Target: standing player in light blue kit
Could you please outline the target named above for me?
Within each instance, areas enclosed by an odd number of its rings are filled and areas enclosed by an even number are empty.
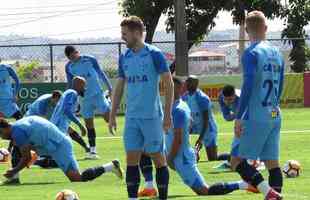
[[[122,172],[119,161],[114,160],[109,163],[95,167],[87,169],[81,173],[80,173],[78,165],[73,152],[73,148],[70,139],[53,124],[49,121],[39,116],[28,116],[30,117],[25,117],[11,124],[6,120],[0,117],[0,137],[3,139],[12,141],[21,150],[21,155],[17,165],[7,171],[4,176],[9,179],[13,177],[26,167],[31,159],[31,150],[33,150],[39,155],[46,155],[51,156],[70,181],[75,182],[84,182],[93,180],[103,174],[103,173],[112,172],[120,178],[122,178]]]
[[[248,190],[252,187],[246,183],[242,181],[226,183],[219,183],[209,186],[206,183],[197,166],[195,152],[190,143],[190,137],[189,133],[191,120],[191,111],[186,102],[181,99],[182,89],[182,81],[177,78],[173,78],[174,82],[174,98],[175,98],[172,111],[173,127],[168,132],[165,139],[166,145],[166,152],[167,156],[168,164],[171,169],[175,170],[182,179],[184,183],[192,189],[196,194],[201,195],[222,195],[227,194],[239,189],[244,190]]]
[[[9,65],[4,64],[0,64],[0,117],[10,118],[14,118],[17,120],[23,117],[22,116],[22,115],[19,108],[16,103],[17,98],[20,87],[20,82],[18,77],[16,73],[13,68]],[[12,166],[16,166],[17,162],[16,161],[20,157],[20,153],[17,147],[15,147],[11,142],[9,145],[9,152],[10,150],[12,156],[11,160]],[[13,183],[19,183],[19,176],[17,173],[14,177],[6,182],[8,184]],[[14,80],[15,84],[13,84],[12,80]]]
[[[242,60],[244,77],[240,100],[240,104],[235,122],[235,131],[236,137],[240,137],[239,156],[243,159],[238,161],[234,167],[243,179],[257,188],[264,196],[264,200],[282,200],[281,192],[283,183],[282,173],[279,164],[279,149],[281,121],[281,116],[279,104],[283,86],[284,70],[284,61],[278,49],[272,46],[265,40],[267,30],[266,19],[263,13],[259,11],[254,11],[249,13],[246,19],[246,28],[251,44],[245,51]],[[265,181],[263,177],[253,166],[249,165],[246,159],[255,160],[259,158],[264,162],[269,171],[269,183]]]
[[[122,38],[126,43],[128,50],[119,58],[119,76],[113,96],[112,101],[112,107],[109,125],[110,131],[116,130],[116,115],[123,93],[125,85],[127,86],[126,101],[127,106],[125,115],[124,142],[127,162],[126,179],[128,196],[130,200],[137,200],[140,181],[139,162],[142,152],[149,154],[153,159],[156,169],[156,179],[158,190],[160,200],[166,200],[168,192],[169,174],[166,161],[164,154],[164,133],[163,128],[166,132],[171,126],[171,110],[173,98],[173,83],[171,74],[167,65],[165,57],[159,49],[143,42],[143,34],[144,26],[142,20],[136,16],[132,16],[123,20],[121,24],[122,34]],[[159,83],[160,77],[165,85],[165,109],[163,114],[159,91]]]
[[[82,55],[77,51],[75,47],[71,46],[66,46],[65,50],[65,54],[70,61],[66,64],[66,72],[69,89],[72,85],[72,77],[77,76],[83,77],[86,81],[86,88],[84,96],[81,101],[81,114],[85,121],[86,126],[87,130],[90,149],[90,151],[87,155],[87,158],[92,159],[98,159],[99,157],[96,151],[96,133],[94,123],[94,116],[96,111],[103,115],[106,122],[109,122],[110,104],[103,91],[102,87],[102,83],[105,83],[108,88],[110,95],[112,92],[112,86],[105,73],[101,70],[99,65],[97,61],[94,57],[90,56]]]

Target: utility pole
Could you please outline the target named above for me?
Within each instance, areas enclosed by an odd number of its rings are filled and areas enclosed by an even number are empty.
[[[189,71],[188,66],[188,48],[187,33],[185,15],[185,0],[174,0],[175,16],[175,39],[176,43],[175,47],[176,69],[176,75],[179,76],[188,76]]]

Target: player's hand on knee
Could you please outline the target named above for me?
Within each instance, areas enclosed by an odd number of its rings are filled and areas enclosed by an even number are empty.
[[[242,127],[241,120],[235,120],[235,124],[234,128],[235,136],[238,138],[240,138],[242,133]]]

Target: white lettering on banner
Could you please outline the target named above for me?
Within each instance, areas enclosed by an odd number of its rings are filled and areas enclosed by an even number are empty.
[[[21,88],[19,91],[19,97],[22,99],[27,99],[31,98],[33,99],[38,98],[39,95],[38,88]]]

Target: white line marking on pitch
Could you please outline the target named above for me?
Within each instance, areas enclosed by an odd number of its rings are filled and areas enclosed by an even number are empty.
[[[285,130],[280,132],[283,134],[284,132],[284,134],[289,133],[310,133],[310,130]],[[120,136],[109,136],[105,137],[95,137],[98,139],[121,139],[124,137]],[[231,135],[234,133],[230,132],[232,133],[226,132],[221,132],[217,134],[222,135]],[[193,136],[197,136],[195,135],[190,135]]]

